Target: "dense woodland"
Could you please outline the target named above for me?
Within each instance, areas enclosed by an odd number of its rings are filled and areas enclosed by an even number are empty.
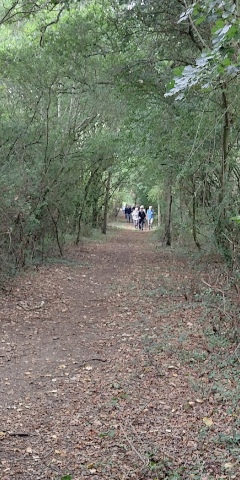
[[[75,480],[92,478],[110,480],[240,480],[239,432],[240,260],[240,0],[2,0],[0,4],[0,202],[0,326],[0,389],[1,395],[0,456],[1,480]],[[153,206],[156,216],[153,232],[141,232],[116,218],[124,203]]]
[[[108,214],[113,214],[126,198],[130,202],[152,203],[159,214],[159,241],[167,245],[180,238],[183,243],[191,237],[199,251],[206,246],[221,253],[230,266],[237,270],[239,262],[240,165],[239,152],[240,117],[239,80],[239,6],[237,0],[161,0],[152,0],[128,2],[109,0],[96,1],[72,0],[6,0],[0,6],[1,51],[1,113],[0,175],[1,189],[1,275],[15,272],[29,262],[42,260],[54,246],[62,256],[66,242],[73,241],[78,244],[82,235],[92,228],[99,228],[105,234]]]

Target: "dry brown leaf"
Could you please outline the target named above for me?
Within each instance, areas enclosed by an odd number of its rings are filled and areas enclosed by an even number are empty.
[[[211,418],[207,417],[203,417],[203,419],[202,419],[204,424],[207,426],[212,426],[213,424],[213,420]]]

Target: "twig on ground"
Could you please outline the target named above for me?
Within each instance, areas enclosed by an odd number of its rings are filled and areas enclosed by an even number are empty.
[[[240,344],[238,344],[238,345],[233,353],[233,357],[234,356],[234,354],[240,363],[240,358],[237,353],[238,350],[240,346]]]
[[[78,364],[74,364],[76,368],[77,367],[82,367],[87,366],[85,365],[92,361],[96,361],[103,362],[103,363],[107,362],[107,359],[95,358],[89,358],[91,359],[87,359],[82,362],[84,363]]]
[[[137,455],[141,460],[143,462],[144,466],[147,466],[149,463],[149,459],[145,457],[142,456],[140,452],[136,449],[132,442],[127,435],[122,425],[120,423],[120,428],[125,438],[131,447],[132,449]]]
[[[215,290],[219,291],[222,295],[223,297],[224,313],[226,312],[226,305],[225,296],[225,292],[218,287],[210,285],[210,284],[203,280],[202,281],[203,283],[212,289]]]

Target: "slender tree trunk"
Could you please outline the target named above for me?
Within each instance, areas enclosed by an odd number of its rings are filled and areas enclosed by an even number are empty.
[[[166,194],[166,205],[165,224],[165,231],[163,239],[162,244],[167,246],[171,246],[171,237],[172,209],[172,189],[171,180],[170,178],[167,185]]]
[[[99,225],[99,215],[101,210],[100,209],[99,200],[101,196],[102,190],[102,185],[103,181],[102,179],[103,173],[100,171],[98,171],[97,176],[96,174],[93,183],[92,181],[90,195],[92,206],[92,216],[90,220],[91,220],[92,226],[93,228],[97,228]]]
[[[222,87],[222,94],[224,114],[223,136],[222,139],[222,153],[221,176],[221,182],[220,201],[222,202],[224,199],[226,192],[226,184],[228,177],[229,163],[227,157],[228,157],[229,145],[229,130],[230,124],[229,117],[228,104],[226,92],[226,86]],[[223,216],[225,219],[225,209],[223,209]]]
[[[59,229],[58,222],[60,218],[60,212],[58,208],[57,217],[57,221],[54,217],[54,216],[48,206],[48,210],[52,220],[54,226],[55,232],[56,241],[57,243],[60,255],[61,256],[63,256],[63,247],[62,243],[60,239],[60,233]]]
[[[229,150],[229,145],[230,123],[228,105],[226,90],[226,85],[224,84],[221,86],[222,90],[222,106],[224,110],[224,120],[222,134],[222,157],[221,162],[220,185],[220,189],[218,199],[219,213],[218,217],[218,221],[215,232],[217,243],[224,248],[228,248],[225,237],[223,237],[226,221],[226,209],[224,203],[225,198],[227,191],[227,187],[229,168],[228,154]]]
[[[96,200],[93,204],[92,209],[92,227],[95,228],[97,227],[98,223],[99,211],[98,206],[96,202]]]
[[[201,250],[201,246],[199,242],[198,243],[197,235],[196,218],[196,194],[195,189],[194,187],[192,198],[192,226],[193,238],[196,245],[199,251]]]
[[[161,212],[160,197],[160,187],[158,190],[158,227],[160,227],[161,223]]]
[[[105,234],[106,234],[107,228],[107,221],[108,207],[110,190],[111,178],[111,172],[109,172],[108,175],[106,185],[105,198],[104,203],[104,207],[102,225],[102,233]]]
[[[183,214],[184,210],[184,206],[183,193],[182,188],[180,185],[179,196],[180,212],[180,216],[182,224],[184,222],[184,218]]]

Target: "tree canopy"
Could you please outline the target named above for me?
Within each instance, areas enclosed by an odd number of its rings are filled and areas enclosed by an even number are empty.
[[[55,242],[61,255],[69,235],[78,243],[81,235],[88,227],[100,227],[105,233],[107,214],[131,195],[132,203],[152,202],[158,208],[160,228],[159,237],[167,246],[185,232],[192,234],[197,248],[209,242],[221,251],[229,262],[236,262],[239,245],[239,190],[240,186],[238,93],[239,73],[239,5],[235,0],[204,0],[193,2],[182,0],[155,0],[128,2],[106,0],[100,1],[55,0],[43,1],[7,1],[0,9],[1,46],[0,50],[1,76],[1,136],[0,153],[2,269],[15,271],[30,259],[43,258]]]

